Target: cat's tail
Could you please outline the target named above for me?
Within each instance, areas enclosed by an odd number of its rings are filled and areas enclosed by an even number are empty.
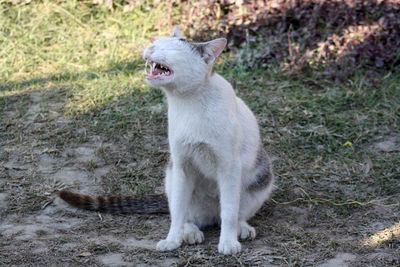
[[[93,196],[70,192],[70,191],[63,190],[58,192],[59,197],[71,205],[78,208],[95,211],[99,211],[113,213],[168,213],[168,203],[167,198],[163,195],[150,195],[141,197],[133,196]]]

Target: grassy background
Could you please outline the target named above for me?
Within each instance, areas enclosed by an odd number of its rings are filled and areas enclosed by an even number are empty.
[[[100,193],[142,194],[155,191],[162,183],[163,171],[168,155],[166,136],[166,105],[162,92],[149,88],[144,81],[144,63],[141,59],[141,52],[155,37],[167,35],[173,27],[164,19],[167,6],[160,4],[155,8],[145,4],[139,5],[129,12],[124,12],[118,7],[112,11],[87,1],[69,1],[58,3],[51,1],[39,1],[28,4],[11,5],[0,1],[0,144],[16,146],[34,142],[45,142],[50,147],[62,151],[74,145],[87,142],[91,136],[100,136],[127,149],[120,152],[98,151],[103,160],[116,167],[99,182],[103,187]],[[361,216],[376,208],[389,207],[398,208],[400,199],[400,151],[385,152],[374,148],[374,144],[390,136],[399,136],[400,102],[400,74],[395,72],[388,72],[381,76],[370,77],[367,69],[359,70],[341,83],[307,72],[289,71],[272,62],[263,68],[242,64],[248,48],[244,47],[235,52],[226,53],[216,68],[234,87],[238,95],[245,100],[258,118],[264,145],[275,160],[275,171],[278,177],[273,200],[253,221],[263,237],[270,236],[265,242],[283,253],[281,264],[297,265],[309,264],[303,255],[325,251],[347,250],[362,254],[365,248],[336,240],[324,244],[319,234],[291,228],[275,222],[274,216],[265,223],[267,217],[271,217],[270,207],[274,207],[283,217],[287,206],[309,209],[308,227],[319,227],[320,232],[328,231],[332,226],[349,235],[355,230],[360,237],[369,233],[354,228],[380,218]],[[45,123],[41,129],[26,129],[21,122],[27,118],[32,100],[36,94],[41,94],[40,113],[34,120]],[[44,204],[40,200],[21,209],[11,205],[9,212],[26,212],[39,209]],[[193,256],[189,250],[178,257],[202,264],[206,262],[205,258]],[[399,237],[395,236],[379,248],[399,248]],[[399,221],[398,212],[384,220],[386,226]],[[252,263],[252,258],[235,259],[227,263]],[[52,117],[45,112],[56,105],[58,113]],[[342,222],[350,218],[357,213],[359,218],[348,225]],[[132,168],[126,169],[123,164],[140,162]],[[33,191],[29,193],[32,198],[39,197],[41,192]],[[60,118],[67,120],[67,126],[59,127]],[[179,22],[179,14],[173,10],[172,17]],[[226,263],[226,259],[216,258],[216,263]],[[1,156],[4,163],[9,156],[2,152]],[[1,186],[3,191],[10,189],[6,183]],[[94,161],[87,168],[96,168]],[[289,211],[286,219],[290,221],[291,216]],[[304,250],[298,251],[300,244]]]

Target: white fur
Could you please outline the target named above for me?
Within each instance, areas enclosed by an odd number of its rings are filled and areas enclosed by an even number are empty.
[[[227,43],[225,39],[217,39],[207,43],[201,43],[203,55],[193,50],[193,44],[178,39],[183,37],[177,28],[172,32],[172,37],[159,39],[144,51],[143,56],[146,60],[150,60],[166,65],[173,71],[173,75],[157,81],[148,80],[149,85],[163,89],[168,101],[169,140],[172,164],[166,171],[166,191],[169,203],[171,218],[170,230],[166,239],[159,242],[157,246],[158,250],[170,250],[178,248],[184,240],[190,244],[203,242],[204,238],[199,228],[216,223],[221,223],[221,231],[218,251],[224,254],[236,254],[242,249],[237,237],[255,239],[255,229],[245,222],[254,215],[271,193],[272,185],[255,192],[248,192],[247,187],[255,181],[258,169],[255,167],[257,155],[261,145],[258,126],[254,115],[241,99],[236,96],[230,84],[220,75],[212,73],[212,65]]]

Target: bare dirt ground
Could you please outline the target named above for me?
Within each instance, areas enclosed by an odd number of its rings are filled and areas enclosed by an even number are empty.
[[[156,252],[155,247],[158,240],[166,235],[170,218],[166,215],[113,215],[77,210],[66,205],[56,195],[58,190],[68,188],[81,192],[93,194],[113,192],[109,188],[118,183],[117,174],[147,166],[145,162],[129,162],[133,153],[127,143],[116,143],[105,136],[94,134],[71,118],[64,116],[62,111],[63,103],[57,96],[63,91],[45,90],[14,95],[9,97],[7,115],[8,123],[1,135],[0,159],[0,265],[39,266],[190,266],[202,265],[215,266],[222,265],[279,266],[398,266],[400,259],[399,249],[400,213],[398,206],[376,204],[349,210],[344,206],[339,218],[334,205],[321,205],[311,202],[275,203],[270,200],[251,222],[256,227],[258,236],[254,241],[243,242],[243,252],[236,256],[222,256],[217,254],[218,228],[205,229],[206,240],[203,245],[193,246],[184,245],[180,250],[166,253]],[[399,135],[372,141],[370,145],[384,153],[399,149]],[[166,138],[148,139],[158,148],[166,149]],[[162,176],[152,186],[152,191],[162,191]],[[162,175],[164,160],[158,166],[158,174]],[[302,195],[294,190],[293,194]]]

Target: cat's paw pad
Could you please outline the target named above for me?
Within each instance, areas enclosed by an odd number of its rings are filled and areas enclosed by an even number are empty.
[[[180,247],[181,243],[175,241],[171,241],[164,239],[166,240],[160,240],[157,244],[156,249],[160,251],[170,251],[175,249],[179,247]]]
[[[231,255],[239,253],[241,250],[241,244],[236,240],[232,241],[224,241],[219,243],[218,248],[219,253],[227,255]]]
[[[251,240],[255,238],[256,237],[256,233],[255,228],[251,226],[245,222],[240,222],[239,227],[239,237],[241,240],[245,240],[247,239]]]
[[[195,230],[187,232],[184,233],[184,240],[186,243],[191,245],[196,244],[202,243],[204,240],[204,236],[203,232],[197,229],[198,230]]]

